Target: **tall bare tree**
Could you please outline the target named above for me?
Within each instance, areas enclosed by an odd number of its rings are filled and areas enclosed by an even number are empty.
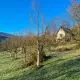
[[[36,24],[36,29],[37,29],[37,42],[36,43],[37,43],[37,61],[36,64],[38,68],[40,66],[40,61],[41,61],[43,55],[42,54],[43,51],[42,51],[43,49],[42,49],[43,47],[42,47],[43,45],[41,45],[41,40],[40,40],[40,31],[41,31],[41,27],[40,26],[41,26],[41,22],[40,19],[41,19],[41,15],[40,15],[39,0],[37,4],[37,1],[34,0],[32,0],[32,8],[33,8],[33,11],[34,13],[32,13],[32,16],[33,16],[33,20],[35,23]],[[43,33],[43,25],[42,25],[42,33]],[[43,23],[42,23],[43,24]]]

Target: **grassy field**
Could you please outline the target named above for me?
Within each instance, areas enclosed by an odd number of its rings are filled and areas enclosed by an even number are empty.
[[[22,68],[22,63],[24,62],[20,59],[14,60],[12,60],[9,53],[4,52],[0,53],[0,80],[80,80],[80,49],[76,50],[74,50],[59,52],[55,52],[48,54],[52,56],[52,57],[42,63],[43,66],[42,67],[38,69],[33,66],[26,68]]]

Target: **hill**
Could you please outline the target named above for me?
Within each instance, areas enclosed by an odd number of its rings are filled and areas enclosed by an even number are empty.
[[[12,35],[7,33],[1,32],[0,33],[0,40],[3,40],[8,38],[12,36],[14,35]]]
[[[3,52],[3,54],[0,53],[0,80],[80,80],[80,49],[76,49],[78,50],[73,50],[60,52],[56,52],[48,53],[47,56],[52,55],[52,57],[51,58],[47,60],[42,63],[43,66],[42,67],[38,69],[33,66],[25,68],[22,67],[22,59],[12,60],[10,56],[10,53]]]

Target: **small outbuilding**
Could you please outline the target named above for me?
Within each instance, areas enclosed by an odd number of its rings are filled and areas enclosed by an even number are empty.
[[[57,32],[56,41],[69,41],[73,39],[74,38],[74,34],[72,33],[71,29],[61,26]]]

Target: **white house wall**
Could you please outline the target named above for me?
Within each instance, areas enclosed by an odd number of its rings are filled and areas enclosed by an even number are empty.
[[[62,29],[60,29],[57,34],[57,39],[61,39],[65,37],[65,31]],[[62,37],[60,35],[61,33]]]

